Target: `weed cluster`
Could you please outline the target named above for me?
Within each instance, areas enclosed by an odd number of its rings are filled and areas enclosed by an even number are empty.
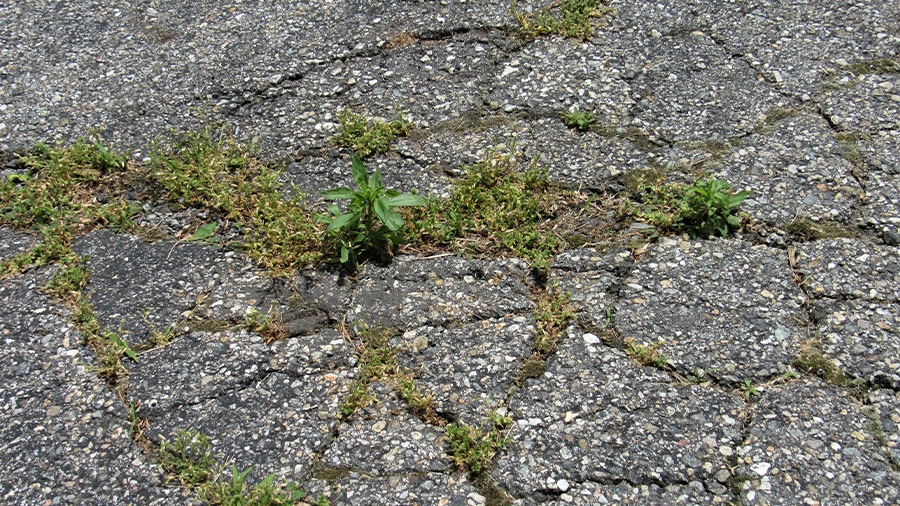
[[[624,350],[630,357],[641,365],[659,368],[664,368],[667,364],[666,358],[658,350],[661,343],[657,343],[652,345],[645,345],[637,342],[632,339],[624,339]]]
[[[270,474],[254,486],[247,484],[246,478],[249,473],[249,468],[241,472],[232,465],[229,479],[214,459],[208,437],[196,431],[179,431],[172,442],[163,439],[159,452],[158,464],[168,473],[168,480],[175,481],[180,485],[197,489],[199,497],[212,506],[287,506],[295,504],[306,495],[297,485],[291,482],[284,484],[277,482],[274,474]],[[329,504],[324,497],[320,497],[316,504]]]
[[[346,109],[339,114],[338,119],[341,127],[339,133],[331,140],[336,146],[351,148],[357,156],[364,158],[372,154],[380,154],[388,151],[392,142],[398,137],[408,135],[412,128],[413,124],[404,119],[402,112],[398,112],[396,118],[388,122],[368,120],[361,115],[348,109]]]
[[[707,238],[717,233],[723,237],[727,236],[729,231],[740,227],[740,219],[735,213],[741,202],[750,194],[746,191],[734,193],[728,183],[714,179],[700,180],[691,185],[675,184],[645,186],[641,193],[642,204],[636,206],[632,203],[626,206],[631,214],[641,220],[646,221],[659,229],[687,232],[693,237]]]
[[[575,319],[576,315],[573,308],[569,305],[567,294],[557,293],[553,294],[546,292],[542,292],[536,297],[534,314],[536,322],[536,334],[534,350],[540,357],[545,358],[554,352],[566,329]]]
[[[130,229],[133,225],[131,218],[140,210],[120,198],[104,198],[105,203],[99,203],[97,196],[108,192],[102,190],[127,174],[126,156],[109,151],[97,140],[80,139],[69,147],[50,147],[39,143],[22,161],[28,170],[27,174],[15,174],[0,183],[0,224],[38,231],[41,236],[41,243],[30,250],[0,263],[0,278],[25,270],[57,261],[74,262],[73,254],[69,248],[71,241],[78,234],[99,225],[120,229]]]
[[[509,442],[503,435],[513,422],[511,418],[500,416],[494,413],[489,413],[481,430],[461,423],[450,423],[445,428],[445,440],[449,447],[449,455],[452,461],[459,467],[477,475],[488,469],[492,462],[495,454]]]
[[[285,199],[279,190],[279,171],[269,168],[255,158],[253,146],[244,146],[223,132],[206,129],[187,135],[171,148],[156,147],[151,156],[150,171],[153,177],[168,190],[170,201],[184,205],[204,207],[221,212],[225,220],[234,221],[244,235],[242,249],[259,264],[276,272],[288,270],[319,259],[321,255],[321,229],[297,190],[291,199]]]
[[[372,328],[361,322],[357,324],[357,331],[360,374],[352,386],[348,395],[340,407],[340,414],[347,419],[360,409],[376,401],[367,388],[372,381],[384,381],[395,386],[412,413],[429,423],[443,425],[443,421],[434,411],[433,397],[422,393],[415,384],[412,373],[402,368],[396,363],[395,356],[398,350],[390,345],[392,334],[389,330],[382,328]]]
[[[580,110],[576,108],[575,109],[567,113],[563,117],[563,121],[566,126],[574,129],[580,132],[586,132],[592,129],[597,122],[597,117],[592,113]]]
[[[556,34],[573,38],[588,39],[592,36],[595,25],[594,20],[613,13],[615,9],[606,6],[607,0],[557,0],[551,4],[535,11],[526,13],[518,10],[516,3],[513,1],[512,10],[513,15],[524,35],[531,38]]]
[[[393,246],[404,239],[400,231],[404,224],[402,217],[395,209],[401,207],[426,205],[426,200],[417,195],[403,193],[383,187],[380,174],[377,170],[370,176],[360,159],[354,155],[352,161],[352,173],[356,186],[356,191],[345,187],[329,190],[323,193],[323,198],[327,200],[349,200],[348,212],[344,213],[335,203],[329,207],[332,217],[323,216],[318,219],[328,225],[328,231],[337,244],[341,263],[349,263],[355,267],[360,256],[365,253],[373,253],[385,261],[391,256]]]
[[[560,245],[560,240],[545,228],[549,223],[554,205],[568,197],[570,193],[553,186],[549,181],[547,171],[539,167],[536,158],[524,165],[516,155],[489,153],[485,160],[466,168],[465,176],[453,182],[451,196],[446,200],[431,199],[425,207],[412,210],[409,231],[410,242],[418,245],[451,246],[460,251],[471,254],[512,254],[529,261],[534,269],[541,272],[545,271]]]

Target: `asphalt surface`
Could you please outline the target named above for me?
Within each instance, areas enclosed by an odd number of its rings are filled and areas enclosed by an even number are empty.
[[[740,207],[755,223],[754,233],[709,240],[665,236],[637,253],[624,247],[570,249],[553,259],[547,285],[570,295],[578,319],[539,370],[521,377],[537,332],[528,266],[522,260],[399,256],[389,265],[365,265],[354,281],[319,268],[276,280],[239,253],[173,240],[152,242],[101,228],[74,240],[73,250],[89,257],[90,282],[84,290],[101,325],[137,345],[172,327],[177,339],[127,362],[126,387],[115,390],[94,372],[95,359],[71,319],[71,309],[43,292],[53,265],[0,280],[0,502],[6,504],[193,504],[197,494],[167,481],[149,448],[182,429],[206,433],[217,460],[246,469],[253,484],[271,473],[337,505],[620,504],[862,505],[900,504],[900,3],[891,1],[617,1],[587,40],[521,37],[505,0],[362,2],[7,2],[0,6],[0,150],[7,159],[39,142],[68,142],[92,132],[141,161],[159,136],[221,121],[238,137],[256,141],[264,158],[288,162],[285,179],[314,195],[347,179],[348,153],[331,145],[342,109],[389,120],[401,108],[415,131],[367,164],[384,172],[387,185],[445,197],[453,176],[492,148],[516,146],[527,157],[538,155],[554,181],[587,191],[624,192],[629,176],[664,167],[669,180],[682,180],[699,169],[752,194]],[[433,397],[441,424],[410,411],[390,382],[368,385],[379,401],[346,418],[339,410],[361,372],[357,344],[335,328],[342,321],[400,328],[391,343],[421,391]],[[480,424],[490,410],[511,417],[507,444],[480,476],[462,471],[448,456],[442,423]],[[256,331],[197,323],[234,321],[278,307],[289,326],[288,338],[271,344]],[[28,232],[1,227],[0,258],[24,252],[40,241]],[[581,133],[564,126],[561,115],[576,108],[597,113],[602,129]],[[654,349],[666,358],[666,367],[640,366],[623,343]],[[811,347],[844,378],[838,383],[824,366],[797,370]],[[130,437],[129,404],[146,423],[144,446]],[[802,222],[841,233],[803,236],[789,225]],[[167,210],[157,218],[178,230],[184,217]]]

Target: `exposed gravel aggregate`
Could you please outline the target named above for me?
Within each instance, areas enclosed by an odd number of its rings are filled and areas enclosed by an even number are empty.
[[[566,492],[569,484],[587,481],[614,483],[624,480],[634,484],[681,483],[697,480],[714,482],[713,475],[727,466],[725,458],[741,440],[744,403],[739,396],[714,389],[670,384],[666,375],[648,376],[622,353],[603,346],[595,335],[582,333],[573,328],[569,332],[541,378],[531,380],[511,402],[509,412],[514,421],[510,436],[512,442],[500,455],[491,474],[516,498],[534,498]]]
[[[685,376],[708,375],[737,385],[747,378],[756,381],[784,373],[796,353],[798,344],[806,332],[797,319],[802,317],[801,304],[805,297],[795,283],[784,252],[761,246],[753,246],[739,239],[713,241],[688,241],[666,238],[653,247],[623,282],[620,299],[615,311],[614,324],[623,339],[632,339],[644,345],[654,346],[678,372]]]
[[[118,504],[190,504],[189,495],[180,490],[163,488],[156,467],[130,439],[125,408],[106,383],[89,369],[94,363],[92,353],[83,347],[81,334],[65,319],[66,310],[36,292],[47,281],[49,272],[44,270],[0,282],[0,332],[4,345],[0,357],[4,364],[0,389],[0,425],[3,434],[0,452],[0,499],[18,504],[100,504],[114,502]]]
[[[554,182],[593,198],[583,221],[606,202],[633,200],[640,181],[690,182],[707,174],[753,193],[738,209],[750,217],[738,235],[710,240],[662,237],[609,205],[585,247],[556,252],[545,280],[520,259],[473,259],[445,253],[423,258],[398,251],[388,264],[364,263],[357,273],[317,264],[277,279],[240,253],[186,240],[210,213],[150,200],[152,183],[134,181],[123,196],[142,207],[136,223],[162,240],[155,242],[100,227],[72,239],[91,276],[83,292],[104,332],[115,332],[140,353],[113,386],[96,375],[94,355],[73,323],[72,308],[43,291],[54,265],[0,277],[0,504],[195,504],[195,492],[167,485],[151,451],[129,438],[129,404],[145,419],[151,446],[183,429],[209,434],[216,461],[250,470],[248,485],[271,473],[300,484],[310,505],[322,494],[335,506],[428,504],[478,506],[522,505],[613,504],[894,504],[900,502],[900,346],[900,169],[900,3],[886,0],[611,1],[586,39],[522,36],[506,0],[280,3],[249,0],[225,3],[74,1],[0,3],[0,179],[41,177],[19,160],[37,141],[66,142],[93,133],[116,149],[128,149],[135,167],[147,159],[152,140],[214,123],[259,146],[261,158],[282,168],[282,193],[302,192],[314,208],[323,209],[322,190],[351,184],[350,149],[334,145],[341,110],[388,122],[401,111],[414,129],[364,162],[383,173],[386,186],[444,199],[465,167],[496,151],[539,164]],[[434,403],[436,418],[419,419],[399,397],[395,377],[367,385],[379,400],[346,418],[339,409],[363,371],[357,333],[364,325],[387,327],[397,364]],[[473,476],[451,464],[441,426],[452,421],[478,426],[490,410],[514,419],[485,477]],[[566,296],[577,316],[553,354],[535,359],[536,301],[545,291]],[[0,203],[0,260],[25,252],[41,242],[40,226],[13,230],[14,209]],[[802,349],[836,365],[847,381],[811,371],[790,368]],[[562,117],[576,110],[596,114],[596,125],[582,133],[566,126]],[[254,313],[267,314],[284,331],[279,339],[251,325]],[[640,366],[641,349],[655,349],[666,362]],[[527,13],[551,1],[523,0],[516,7]],[[607,250],[605,233],[628,236]]]
[[[853,175],[853,164],[841,156],[841,148],[834,138],[834,132],[822,118],[806,114],[787,118],[768,125],[776,116],[770,114],[771,118],[761,123],[763,131],[746,137],[721,160],[713,175],[730,183],[735,190],[748,190],[750,194],[741,207],[757,221],[770,223],[787,224],[799,218],[812,219],[827,219],[851,224],[860,204],[864,191]]]
[[[797,268],[804,275],[807,289],[812,297],[838,299],[852,298],[880,302],[900,302],[900,252],[897,248],[872,243],[864,240],[843,238],[811,242],[798,247]]]
[[[741,504],[803,504],[811,501],[820,502],[874,504],[890,504],[896,502],[900,493],[900,474],[892,470],[873,436],[866,429],[867,418],[859,405],[846,393],[816,380],[802,380],[763,393],[748,428],[748,438],[736,450]]]

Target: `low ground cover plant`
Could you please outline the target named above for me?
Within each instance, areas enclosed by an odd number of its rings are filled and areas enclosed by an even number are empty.
[[[398,112],[395,119],[387,122],[367,119],[361,115],[349,109],[346,109],[339,114],[340,131],[332,140],[335,145],[349,148],[358,156],[364,158],[370,155],[383,153],[389,150],[392,142],[398,137],[407,136],[412,129],[412,123],[404,119],[402,112]]]
[[[615,12],[613,8],[607,6],[608,1],[600,0],[557,0],[548,6],[529,12],[519,10],[515,0],[512,5],[512,13],[525,37],[538,37],[556,34],[573,38],[587,39],[592,37],[596,19]]]
[[[740,218],[736,213],[741,202],[750,194],[746,191],[734,192],[728,183],[714,179],[702,179],[690,185],[679,184],[653,185],[644,187],[640,192],[640,203],[626,203],[627,211],[641,221],[645,221],[663,231],[670,230],[685,232],[694,237],[707,238],[717,234],[725,238],[729,232],[740,228]]]

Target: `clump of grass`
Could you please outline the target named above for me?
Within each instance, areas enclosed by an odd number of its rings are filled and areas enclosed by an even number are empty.
[[[580,132],[586,132],[592,129],[597,121],[597,117],[592,113],[575,108],[575,109],[567,113],[563,117],[563,121],[566,126],[574,129]]]
[[[358,157],[364,158],[372,154],[378,154],[386,152],[390,149],[391,143],[398,137],[408,135],[412,129],[412,123],[404,119],[402,112],[398,112],[396,118],[388,122],[370,120],[349,109],[344,109],[339,115],[340,131],[332,140],[335,145],[352,149]]]
[[[533,12],[523,12],[518,10],[515,0],[512,5],[512,13],[522,32],[527,37],[532,38],[556,34],[571,38],[588,39],[592,37],[595,26],[595,20],[614,13],[615,9],[607,7],[608,0],[557,0],[551,4]]]
[[[445,428],[445,440],[448,445],[448,453],[452,461],[459,467],[477,475],[489,469],[495,454],[510,441],[504,437],[504,433],[512,423],[512,418],[502,417],[490,412],[481,429],[469,426],[462,423],[450,423]]]
[[[122,181],[132,175],[125,155],[114,152],[95,139],[80,139],[71,145],[52,147],[39,143],[29,155],[20,159],[27,169],[27,174],[13,174],[0,183],[0,224],[37,232],[41,235],[41,242],[29,251],[4,261],[0,265],[0,277],[8,276],[24,270],[62,260],[76,262],[69,246],[75,236],[97,226],[105,226],[128,230],[134,226],[131,219],[140,209],[114,196]],[[96,197],[101,194],[111,194],[101,204]]]
[[[272,473],[255,485],[249,485],[246,479],[250,469],[238,471],[237,467],[232,465],[229,479],[214,459],[208,437],[200,432],[182,430],[173,434],[174,438],[171,442],[163,438],[158,455],[158,464],[166,471],[168,480],[187,487],[195,488],[201,499],[212,506],[287,506],[296,504],[305,497],[305,492],[292,482],[281,484]],[[328,504],[321,499],[315,504]]]
[[[535,300],[536,335],[534,348],[536,353],[545,358],[554,352],[566,329],[574,321],[576,316],[574,310],[568,303],[568,294],[541,292]]]
[[[449,199],[431,199],[426,206],[410,210],[409,242],[420,245],[449,246],[461,252],[475,255],[492,254],[511,254],[529,261],[535,271],[545,272],[551,259],[560,246],[560,240],[548,230],[556,205],[572,195],[549,182],[547,171],[539,167],[536,158],[524,164],[518,155],[489,153],[485,160],[475,165],[465,168],[465,176],[453,182]]]
[[[662,343],[658,343],[650,345],[646,345],[639,343],[632,339],[624,339],[625,351],[632,359],[642,365],[660,368],[664,368],[667,364],[667,360],[664,355],[657,350]]]
[[[282,196],[278,179],[281,172],[263,164],[254,156],[256,148],[241,143],[223,131],[207,129],[187,134],[171,148],[156,147],[151,155],[150,174],[168,190],[168,200],[190,206],[204,207],[221,212],[225,220],[233,221],[243,231],[243,242],[238,246],[259,264],[279,274],[318,260],[321,256],[322,227],[297,190],[290,199]]]

